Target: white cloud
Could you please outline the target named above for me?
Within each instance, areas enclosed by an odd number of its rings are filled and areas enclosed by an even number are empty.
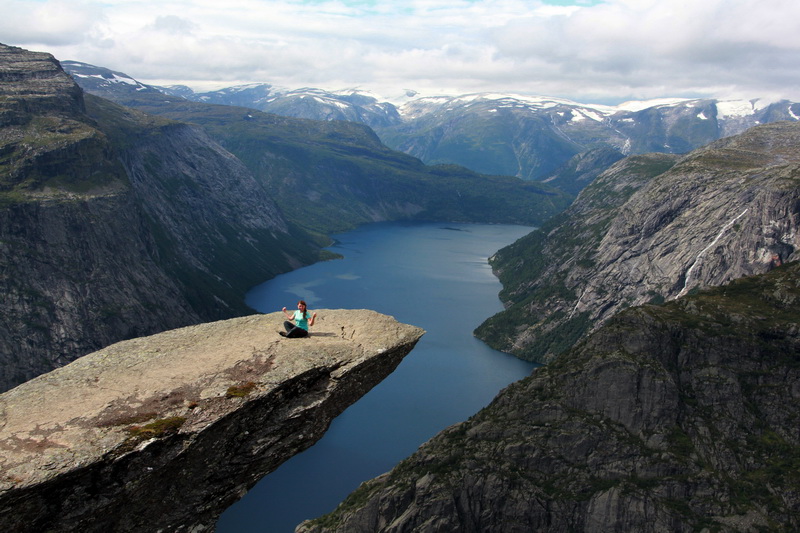
[[[608,0],[604,2],[503,0],[410,0],[403,2],[373,2],[338,0],[213,0],[110,0],[102,2],[54,0],[32,1],[0,0],[3,16],[0,27],[3,42],[122,71],[144,82],[182,82],[196,87],[212,81],[221,85],[261,80],[290,87],[307,85],[330,88],[359,85],[385,94],[403,87],[428,92],[504,91],[559,96],[585,101],[610,101],[668,96],[783,97],[800,100],[800,73],[796,68],[800,37],[794,26],[800,15],[800,4],[794,0]]]
[[[73,44],[90,42],[97,39],[104,21],[101,13],[96,4],[84,1],[54,0],[45,2],[18,0],[0,0],[0,37],[4,44],[19,45],[33,43],[56,47],[68,46]]]

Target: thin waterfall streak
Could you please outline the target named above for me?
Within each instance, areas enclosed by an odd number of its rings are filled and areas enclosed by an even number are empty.
[[[684,286],[677,296],[680,297],[684,295],[688,290],[692,272],[701,260],[702,256],[718,242],[727,230],[731,228],[740,218],[746,214],[749,208],[746,208],[743,212],[730,221],[722,228],[713,241],[698,254],[692,264],[686,272],[685,281]]]
[[[568,318],[570,320],[576,311],[584,296],[588,290],[588,285],[584,290],[580,296]]]

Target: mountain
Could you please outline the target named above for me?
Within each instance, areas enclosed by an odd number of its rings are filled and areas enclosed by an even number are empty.
[[[575,196],[610,166],[624,157],[622,153],[610,147],[601,146],[597,148],[591,148],[574,156],[557,171],[543,182],[548,184]]]
[[[362,90],[327,91],[313,88],[287,89],[265,84],[250,84],[197,94],[186,86],[149,88],[191,100],[252,108],[281,115],[320,120],[344,120],[370,125],[389,147],[413,155],[428,164],[457,164],[481,173],[516,176],[528,180],[542,180],[557,184],[556,177],[564,172],[574,156],[600,148],[612,149],[624,156],[654,152],[683,154],[721,138],[740,133],[753,126],[784,120],[797,121],[800,116],[800,103],[679,98],[629,102],[616,106],[585,104],[559,98],[489,93],[479,93],[456,96],[421,97],[409,91],[392,102]],[[97,85],[104,78],[109,89],[136,91],[138,82],[127,76],[76,62],[64,62],[65,68],[73,74],[85,89],[103,95]],[[583,175],[598,174],[608,167],[598,166]],[[602,164],[590,156],[584,160],[584,167],[591,161]],[[585,178],[571,185],[586,185]]]
[[[744,278],[661,305],[648,305],[623,311],[582,342],[527,378],[509,386],[488,406],[467,421],[446,429],[386,474],[364,483],[331,513],[299,525],[297,533],[436,531],[499,533],[532,531],[547,532],[722,532],[797,531],[800,527],[800,436],[798,420],[800,409],[800,263],[793,263],[758,276]]]
[[[75,61],[61,61],[59,65],[74,79],[79,79],[81,88],[88,92],[108,99],[112,96],[126,93],[131,94],[141,93],[162,94],[162,91],[155,87],[141,83],[126,74],[108,69],[103,67],[99,67]]]
[[[573,156],[598,147],[609,147],[627,156],[651,152],[684,153],[723,137],[739,133],[758,124],[783,120],[797,120],[800,115],[800,104],[785,101],[774,104],[680,99],[651,102],[633,102],[614,107],[582,104],[563,99],[482,93],[455,97],[420,98],[406,103],[400,109],[403,123],[376,130],[387,145],[418,157],[426,162],[447,162],[462,164],[481,172],[515,175],[528,180],[544,180],[556,174]]]
[[[315,88],[303,88],[293,89],[279,88],[267,83],[254,83],[225,88],[219,90],[196,93],[189,88],[181,85],[154,88],[166,94],[197,102],[250,108],[279,115],[316,120],[339,120],[360,123],[372,127],[383,127],[398,123],[402,120],[396,106],[389,102],[379,101],[378,97],[367,92],[356,89],[331,91]],[[89,65],[68,61],[63,63],[66,69],[78,78],[95,76]],[[84,87],[89,90],[88,80]]]
[[[546,362],[625,307],[678,298],[700,287],[723,284],[740,277],[765,272],[779,263],[798,259],[798,234],[800,222],[800,151],[800,122],[779,122],[755,127],[739,135],[720,140],[683,156],[656,154],[632,156],[618,162],[583,190],[571,207],[534,232],[498,252],[490,261],[504,286],[501,296],[507,308],[478,327],[476,334],[492,346],[530,360]]]
[[[3,305],[0,314],[0,388],[6,389],[117,340],[145,335],[201,321],[234,316],[250,312],[241,300],[245,289],[265,279],[319,259],[319,249],[311,236],[286,221],[261,183],[239,161],[196,126],[150,116],[83,93],[51,55],[0,45],[0,66],[4,74],[0,90],[0,282]]]
[[[505,217],[556,215],[542,229],[498,252],[491,262],[504,284],[503,299],[509,308],[477,330],[488,342],[524,357],[551,362],[527,379],[508,387],[486,410],[440,434],[389,473],[363,485],[332,514],[302,525],[299,531],[741,531],[797,529],[800,506],[798,495],[798,319],[800,272],[797,257],[798,211],[797,184],[800,125],[793,121],[761,125],[685,154],[635,152],[636,145],[694,143],[710,132],[705,122],[717,107],[698,109],[678,103],[625,112],[644,114],[620,125],[654,135],[635,140],[618,131],[616,151],[630,154],[596,177],[567,211],[559,213],[558,196],[548,188],[525,191],[516,180],[473,174],[449,166],[427,167],[418,159],[387,149],[367,126],[281,117],[241,107],[204,104],[166,95],[129,91],[123,97],[155,124],[188,121],[232,154],[272,194],[288,221],[313,231],[389,216],[487,216],[479,208],[510,202]],[[497,111],[474,102],[488,116],[465,122],[468,132],[489,123],[508,135],[491,117],[499,113],[518,121],[518,131],[534,131],[528,150],[540,144],[571,163],[569,172],[537,153],[533,167],[558,169],[559,178],[575,187],[617,156],[604,150],[604,118],[576,109],[555,129],[548,129],[545,114],[566,103],[530,103],[543,112],[529,124],[523,110]],[[772,109],[772,116],[794,113],[793,104]],[[100,99],[86,98],[87,106],[98,104],[93,116],[102,117]],[[509,184],[504,195],[489,196],[502,182]],[[481,146],[491,153],[490,135],[482,133]],[[148,170],[149,157],[138,168]]]
[[[244,163],[265,186],[287,218],[308,230],[324,234],[347,230],[364,223],[397,219],[500,223],[539,224],[568,205],[572,197],[545,184],[526,182],[514,177],[483,175],[455,165],[427,166],[416,158],[387,148],[369,127],[354,122],[310,120],[259,112],[249,108],[195,102],[154,91],[139,91],[131,84],[104,82],[101,88],[95,86],[96,77],[87,74],[72,76],[88,90],[149,114],[202,126],[207,133]]]

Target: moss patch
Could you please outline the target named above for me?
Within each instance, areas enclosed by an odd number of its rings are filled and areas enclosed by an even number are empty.
[[[176,416],[156,420],[143,426],[131,426],[127,429],[131,436],[142,440],[152,438],[159,438],[176,433],[186,420],[186,417]]]

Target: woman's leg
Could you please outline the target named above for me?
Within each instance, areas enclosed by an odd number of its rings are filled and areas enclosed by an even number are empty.
[[[286,336],[290,338],[300,338],[308,336],[308,332],[302,328],[293,325],[292,329],[287,332]]]

